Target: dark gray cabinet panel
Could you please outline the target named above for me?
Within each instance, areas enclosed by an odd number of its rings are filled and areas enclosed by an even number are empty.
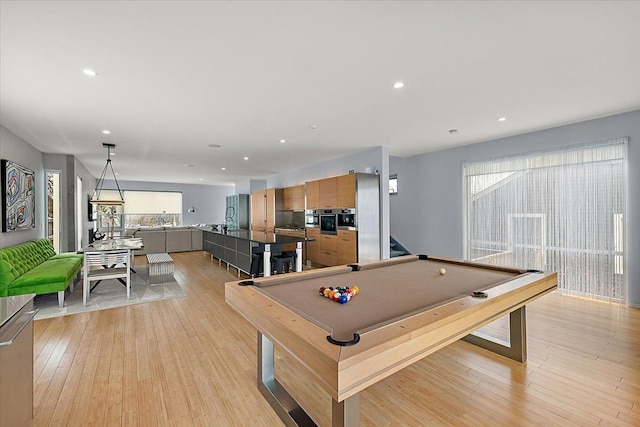
[[[214,257],[250,275],[251,261],[251,243],[250,241],[231,236],[213,232],[203,231],[203,249]]]

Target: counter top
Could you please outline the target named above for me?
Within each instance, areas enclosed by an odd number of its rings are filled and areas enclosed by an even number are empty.
[[[304,234],[305,232],[305,228],[290,228],[280,227],[276,227],[275,229],[275,233],[277,234],[281,232],[286,232],[290,233],[294,232],[296,233],[300,233]]]
[[[259,243],[267,244],[278,243],[293,243],[310,240],[302,236],[300,237],[283,235],[272,233],[259,232],[247,230],[231,230],[225,233],[214,231],[207,231],[211,233],[219,234]]]
[[[35,297],[35,294],[25,294],[16,296],[0,297],[0,326],[2,326]]]

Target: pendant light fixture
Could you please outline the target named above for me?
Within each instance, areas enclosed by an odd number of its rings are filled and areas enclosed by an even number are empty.
[[[124,205],[124,199],[111,163],[111,149],[115,149],[115,144],[107,143],[103,143],[103,147],[107,148],[107,161],[101,175],[98,180],[94,191],[91,198],[90,203],[97,205],[104,205],[119,206]],[[119,199],[103,200],[100,197],[104,184],[104,180],[108,169],[110,169],[119,195]]]

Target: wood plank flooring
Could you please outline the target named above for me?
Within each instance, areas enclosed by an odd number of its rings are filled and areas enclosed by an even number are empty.
[[[224,303],[224,283],[237,277],[200,252],[171,254],[175,262],[175,277],[186,289],[187,297],[43,320],[35,321],[34,380],[34,426],[278,426],[282,423],[255,387],[255,329]],[[361,398],[361,424],[365,426],[443,426],[458,425],[481,426],[640,426],[640,309],[550,294],[528,306],[529,361],[523,365],[463,342],[455,343],[365,390]]]

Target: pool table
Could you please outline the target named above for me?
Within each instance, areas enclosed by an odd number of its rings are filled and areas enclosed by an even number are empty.
[[[300,363],[317,385],[330,395],[332,400],[331,417],[333,426],[359,426],[359,391],[461,338],[521,362],[526,361],[526,304],[557,288],[557,274],[523,270],[424,255],[410,255],[371,263],[325,268],[264,278],[225,283],[225,297],[227,302],[257,328],[258,360],[258,387],[287,425],[315,425],[315,421],[295,401],[274,376],[274,345]],[[510,343],[497,342],[470,333],[506,314],[510,315]],[[320,294],[320,287],[357,286],[360,292],[343,305]]]

